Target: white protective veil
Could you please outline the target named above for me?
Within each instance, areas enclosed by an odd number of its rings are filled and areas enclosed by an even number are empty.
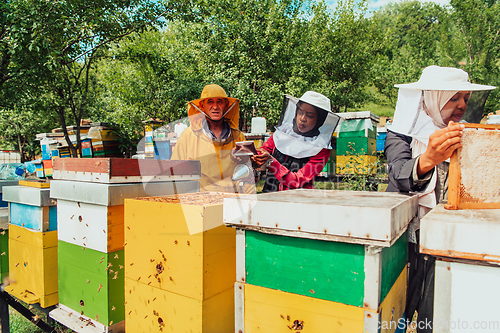
[[[330,100],[323,95],[312,91],[308,91],[299,99],[288,95],[284,95],[283,107],[280,119],[276,127],[276,131],[273,136],[276,147],[283,154],[297,158],[302,158],[314,156],[320,152],[324,148],[331,149],[331,141],[333,133],[340,120],[339,116],[331,112]],[[297,112],[304,102],[313,106],[317,113],[317,121],[315,126],[306,132],[301,132],[297,123]]]

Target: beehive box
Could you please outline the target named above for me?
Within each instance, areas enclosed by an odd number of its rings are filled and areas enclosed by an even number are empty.
[[[337,113],[342,119],[338,132],[339,132],[339,138],[347,138],[362,137],[376,139],[376,124],[380,122],[380,117],[374,114],[369,111],[360,111],[356,112]]]
[[[473,262],[461,262],[445,260],[436,260],[435,274],[433,332],[446,333],[453,333],[466,331],[481,332],[499,332],[500,324],[498,320],[498,300],[500,296],[498,285],[500,281],[500,270],[497,265],[474,264]]]
[[[58,259],[59,263],[59,302],[67,307],[76,311],[98,322],[108,326],[118,323],[124,319],[124,259],[123,250],[108,253],[104,253],[65,242],[59,241]]]
[[[66,314],[84,311],[84,316],[96,327],[110,332],[123,330],[124,308],[124,276],[123,272],[124,256],[123,252],[124,242],[124,199],[132,197],[163,194],[164,195],[182,192],[196,192],[200,188],[197,181],[162,182],[118,184],[109,184],[60,180],[52,180],[51,197],[58,199],[59,243],[61,247],[59,254],[59,289],[61,309],[53,314],[54,318],[59,321]],[[67,323],[73,330],[78,330],[80,323],[76,321]],[[75,284],[81,286],[75,289]],[[102,264],[113,265],[108,267]]]
[[[313,333],[323,320],[339,322],[338,314],[333,314],[328,318],[321,316],[336,307],[349,314],[346,322],[340,321],[341,325],[359,327],[351,332],[377,332],[377,322],[397,321],[403,313],[405,304],[407,248],[405,231],[408,223],[417,215],[417,197],[390,193],[307,190],[295,190],[258,195],[257,199],[241,197],[237,199],[227,198],[224,203],[224,223],[240,229],[237,234],[237,282],[243,284],[244,293],[238,297],[242,286],[236,286],[237,311],[236,331],[253,332],[273,322],[269,331],[280,332],[293,326],[293,321],[284,320],[288,315],[308,323],[308,331]],[[268,310],[259,310],[257,295],[267,295],[266,301],[260,301]],[[309,313],[308,306],[303,307],[298,303],[309,304],[313,308],[323,308],[316,315]],[[248,213],[242,215],[238,207],[251,207]],[[357,324],[349,323],[352,318]],[[280,214],[269,213],[274,211]]]
[[[366,137],[341,137],[337,139],[337,155],[376,155],[377,149],[377,140],[372,138]]]
[[[40,303],[41,308],[49,307],[58,303],[57,253],[57,231],[42,232],[29,229],[14,225],[9,225],[9,267],[11,284],[4,289],[10,294],[29,304]]]
[[[448,203],[444,208],[451,209],[475,209],[500,208],[500,175],[497,169],[500,162],[500,125],[464,124],[465,128],[462,135],[461,141],[462,147],[454,152],[450,160],[448,194]]]
[[[370,155],[353,155],[349,156],[345,155],[343,156],[337,156],[337,160],[336,169],[338,174],[374,174],[377,169],[377,157]]]
[[[0,180],[0,208],[3,207],[8,207],[8,202],[4,201],[3,198],[3,188],[9,186],[14,186],[18,185],[18,181],[16,180]]]
[[[22,182],[23,185],[6,187],[4,190],[4,200],[9,202],[10,222],[12,224],[40,231],[53,231],[57,229],[57,216],[56,201],[50,198],[50,188],[35,187],[38,183],[31,184],[27,182]]]
[[[165,195],[189,192],[197,192],[199,187],[198,182],[190,181],[166,182],[154,182],[146,185],[140,184],[106,184],[83,182],[54,180],[51,184],[51,197],[58,199],[59,238],[60,240],[106,253],[123,249],[124,239],[124,199],[150,195]]]
[[[184,332],[192,328],[194,332],[227,332],[210,329],[214,322],[213,313],[217,313],[217,318],[226,318],[231,322],[220,321],[221,327],[234,327],[234,303],[232,299],[235,277],[235,230],[224,226],[222,220],[222,198],[230,194],[204,192],[197,194],[189,194],[163,198],[157,197],[140,200],[127,199],[125,205],[125,260],[127,287],[125,294],[126,304],[126,330],[134,331],[138,326],[144,331],[159,331],[158,321],[152,320],[155,316],[152,312],[146,317],[142,316],[146,302],[153,302],[153,297],[163,298],[162,303],[172,303],[160,316],[169,316],[164,324],[180,327],[174,331]],[[161,309],[148,307],[148,311]],[[135,292],[130,288],[135,285]]]
[[[53,179],[82,181],[102,183],[137,183],[171,181],[199,180],[201,173],[200,161],[146,160],[115,158],[95,158],[89,159],[67,158],[54,160],[53,175]]]
[[[494,209],[485,209],[463,210],[452,211],[444,209],[442,204],[437,206],[421,220],[420,237],[420,252],[437,256],[480,261],[485,263],[492,262],[500,263],[500,244],[496,241],[500,236],[500,210]]]
[[[491,318],[497,318],[497,300],[500,295],[497,287],[500,282],[500,247],[497,240],[500,235],[500,210],[492,209],[446,210],[442,204],[436,207],[421,220],[420,237],[420,252],[437,256],[435,271],[434,324],[434,332],[455,332],[466,330],[492,332],[497,331],[500,327],[499,323]]]

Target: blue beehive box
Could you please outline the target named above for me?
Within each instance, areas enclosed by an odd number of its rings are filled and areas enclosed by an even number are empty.
[[[154,158],[156,159],[160,159],[169,160],[171,157],[171,148],[170,141],[168,140],[163,140],[159,141],[155,141]]]

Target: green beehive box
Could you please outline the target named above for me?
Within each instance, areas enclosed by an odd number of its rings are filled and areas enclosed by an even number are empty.
[[[9,266],[8,245],[8,230],[0,230],[0,276],[2,282],[9,274]]]
[[[107,326],[124,320],[124,250],[108,253],[104,253],[65,242],[59,240],[58,247],[59,303]]]
[[[365,299],[365,294],[372,291],[365,289],[365,280],[376,280],[377,276],[366,276],[370,274],[378,274],[378,271],[364,270],[368,264],[364,261],[372,259],[367,246],[360,244],[355,244],[273,235],[251,231],[245,231],[245,261],[246,283],[296,294],[362,307]],[[380,260],[381,279],[379,293],[379,299],[381,303],[405,267],[407,260],[407,247],[406,234],[403,234],[391,247],[381,248],[380,252],[374,255]]]
[[[339,128],[338,133],[339,138],[350,137],[367,137],[371,138],[376,139],[377,132],[376,125],[379,121],[379,117],[369,111],[362,111],[356,112],[337,113],[343,120]]]
[[[337,155],[341,156],[344,155],[376,155],[376,139],[368,137],[340,137],[337,141]]]
[[[394,332],[396,322],[403,316],[406,298],[407,246],[406,228],[409,222],[416,216],[418,205],[417,197],[391,193],[311,190],[301,189],[269,194],[259,194],[256,198],[242,197],[224,198],[224,223],[237,229],[236,246],[236,331],[258,332],[264,323],[274,332],[284,332],[292,327],[310,327],[315,333],[324,321],[339,326],[332,331],[360,333]],[[392,323],[393,327],[385,329],[384,324]],[[378,325],[382,325],[382,331],[377,330]],[[298,304],[307,304],[304,309]]]

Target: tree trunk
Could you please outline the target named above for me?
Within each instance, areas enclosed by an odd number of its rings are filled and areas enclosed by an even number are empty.
[[[20,162],[23,163],[26,161],[25,154],[23,150],[24,146],[24,145],[21,139],[21,135],[19,134],[17,135],[17,139],[20,155]]]
[[[483,116],[485,104],[488,97],[491,91],[487,90],[488,91],[476,91],[472,92],[471,97],[468,103],[466,113],[463,119],[470,123],[479,123]]]

